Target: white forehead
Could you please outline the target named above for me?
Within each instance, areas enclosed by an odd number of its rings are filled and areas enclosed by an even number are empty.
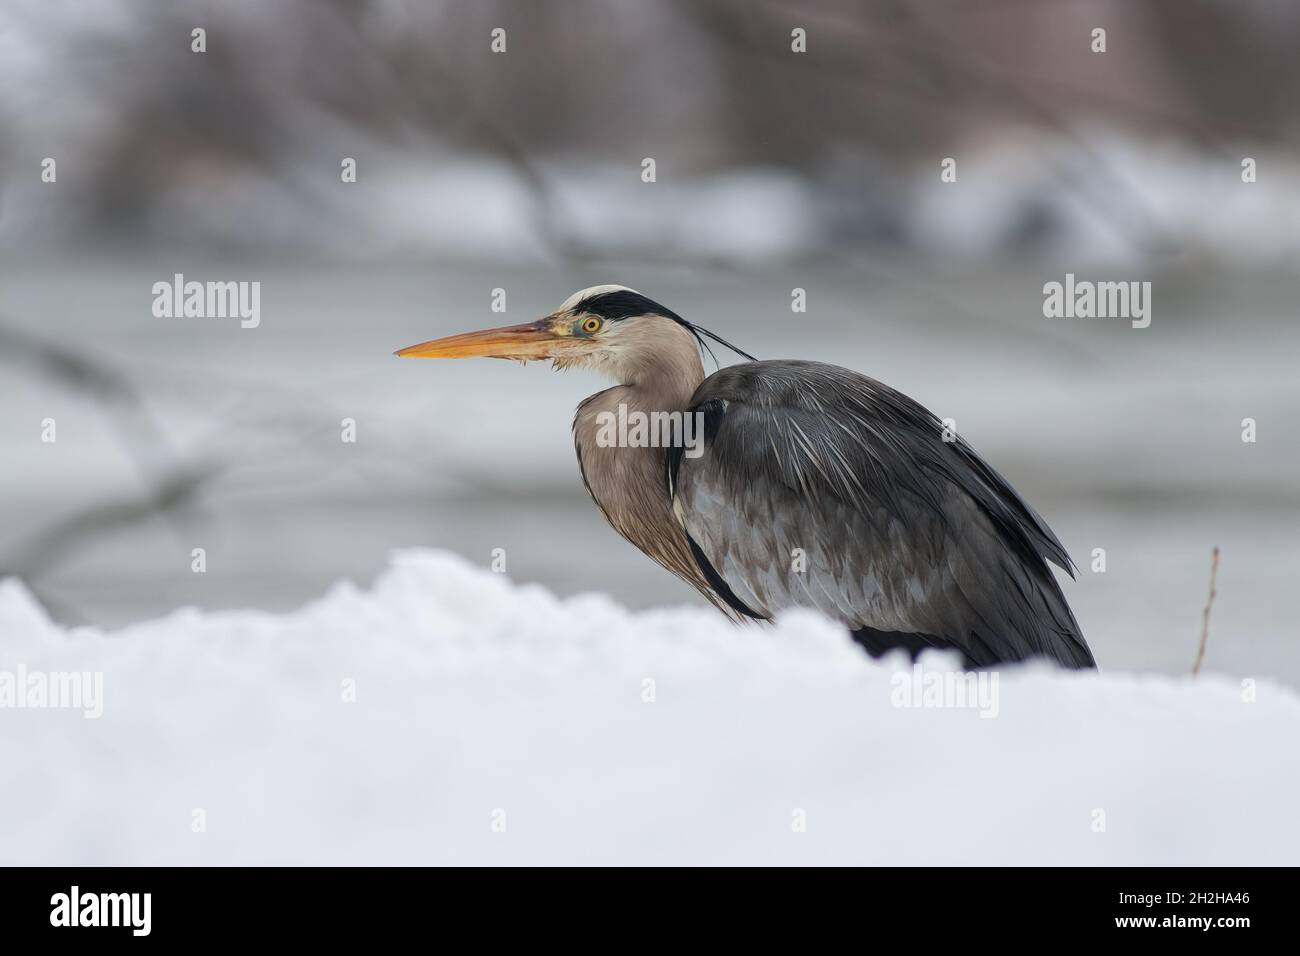
[[[577,292],[570,296],[560,307],[559,311],[564,311],[570,309],[578,303],[590,297],[607,293],[620,291],[637,292],[625,286],[614,284],[607,284],[594,286]]]

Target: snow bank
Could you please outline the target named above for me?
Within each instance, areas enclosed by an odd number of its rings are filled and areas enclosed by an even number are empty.
[[[871,663],[834,627],[810,615],[793,615],[774,628],[735,628],[697,609],[631,614],[598,596],[562,601],[437,552],[404,552],[369,592],[345,584],[295,614],[179,612],[111,634],[54,626],[17,581],[0,584],[0,673],[102,672],[102,717],[86,718],[81,708],[0,708],[0,864],[393,863],[902,863],[1190,864],[1295,863],[1300,853],[1294,810],[1300,699],[1273,684],[1068,674],[1041,667],[1003,671],[979,706],[897,707],[915,676],[905,662]]]

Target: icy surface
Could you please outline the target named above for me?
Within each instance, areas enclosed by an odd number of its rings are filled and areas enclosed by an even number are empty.
[[[896,707],[909,667],[868,661],[834,626],[811,615],[792,615],[774,628],[735,628],[703,609],[631,613],[596,595],[562,601],[436,551],[401,552],[371,591],[344,584],[294,614],[181,612],[111,633],[54,626],[16,580],[0,584],[0,672],[101,671],[104,714],[94,720],[73,709],[0,709],[0,864],[392,863],[465,864],[613,863],[1295,864],[1300,854],[1294,811],[1300,698],[1278,685],[1212,676],[1199,679],[1067,674],[1043,666],[1000,673],[995,708]]]

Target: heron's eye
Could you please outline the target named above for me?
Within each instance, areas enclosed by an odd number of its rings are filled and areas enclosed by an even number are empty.
[[[582,331],[588,334],[594,334],[602,329],[603,322],[600,318],[592,317],[587,317],[581,324]]]

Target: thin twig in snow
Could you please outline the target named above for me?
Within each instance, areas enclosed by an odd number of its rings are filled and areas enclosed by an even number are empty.
[[[1212,605],[1216,595],[1216,583],[1220,552],[1218,547],[1213,548],[1209,590],[1207,601],[1203,613],[1202,630],[1197,655],[1192,670],[1192,676],[1197,676],[1204,657],[1208,638],[1208,629]]]

